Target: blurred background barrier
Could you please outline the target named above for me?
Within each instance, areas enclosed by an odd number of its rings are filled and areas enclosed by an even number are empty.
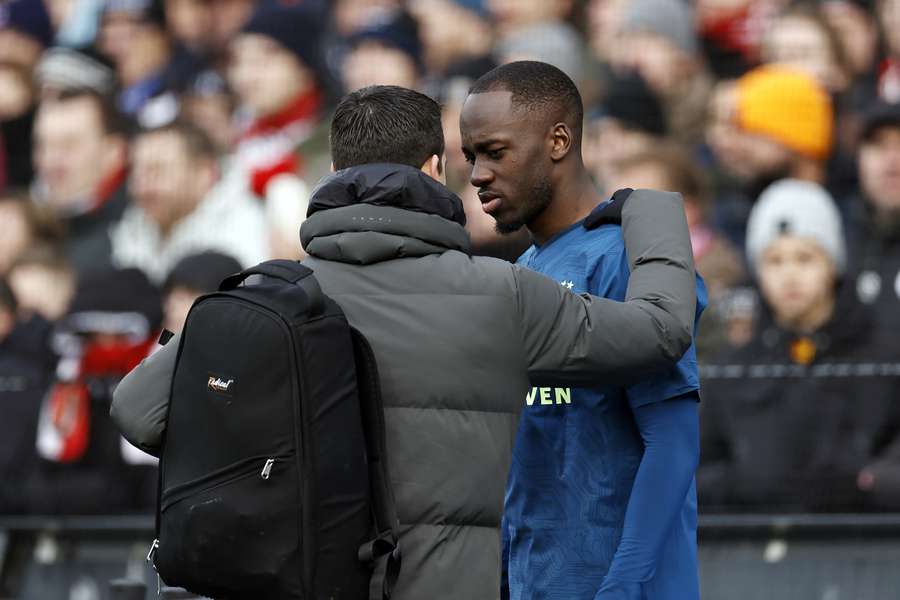
[[[699,526],[701,583],[704,600],[887,600],[900,596],[900,514],[862,515],[704,515]],[[152,537],[153,523],[151,517],[77,517],[55,518],[32,517],[0,518],[0,599],[30,600],[132,600],[137,582],[144,582],[146,600],[157,597],[157,578],[145,558]],[[194,598],[175,589],[162,587],[163,598]]]

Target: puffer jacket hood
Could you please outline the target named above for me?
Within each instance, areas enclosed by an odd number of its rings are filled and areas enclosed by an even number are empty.
[[[353,264],[371,264],[397,258],[419,257],[455,249],[470,255],[471,243],[464,226],[466,222],[461,200],[447,188],[419,170],[407,166],[391,164],[376,164],[344,169],[322,180],[312,194],[307,219],[301,228],[301,242],[307,253],[318,258]]]

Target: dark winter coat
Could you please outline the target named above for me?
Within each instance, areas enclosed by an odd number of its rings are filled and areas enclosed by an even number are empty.
[[[849,301],[840,303],[833,321],[811,336],[800,336],[778,327],[767,317],[761,325],[759,335],[747,346],[715,362],[702,365],[701,464],[697,474],[699,501],[709,509],[764,511],[854,511],[873,507],[882,501],[876,493],[862,493],[856,482],[861,469],[884,456],[900,433],[900,359],[894,342],[879,334],[869,310]],[[900,476],[896,459],[882,468]]]

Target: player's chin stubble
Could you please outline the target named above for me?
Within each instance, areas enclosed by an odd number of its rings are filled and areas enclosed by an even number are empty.
[[[552,203],[553,194],[550,179],[545,177],[537,180],[531,187],[529,192],[516,212],[507,219],[496,221],[495,230],[500,235],[512,234],[533,221]]]

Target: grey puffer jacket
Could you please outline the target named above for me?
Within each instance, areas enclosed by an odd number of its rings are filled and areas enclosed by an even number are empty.
[[[693,262],[681,201],[677,194],[635,191],[623,210],[625,243],[634,269],[627,304],[573,294],[551,279],[499,260],[470,256],[461,203],[450,191],[418,170],[394,165],[370,165],[341,171],[324,180],[314,193],[300,237],[309,256],[303,263],[312,268],[324,291],[339,303],[351,324],[368,337],[378,362],[384,401],[389,466],[401,525],[402,568],[395,599],[490,600],[499,597],[499,529],[505,485],[519,414],[530,386],[529,375],[559,384],[576,385],[630,381],[653,369],[672,365],[690,345],[695,301]],[[112,412],[129,440],[153,448],[152,428],[160,432],[164,424],[148,424],[160,410],[134,411],[135,395],[142,394],[139,370],[152,377],[171,368],[162,355],[172,342],[128,378],[118,390]]]

